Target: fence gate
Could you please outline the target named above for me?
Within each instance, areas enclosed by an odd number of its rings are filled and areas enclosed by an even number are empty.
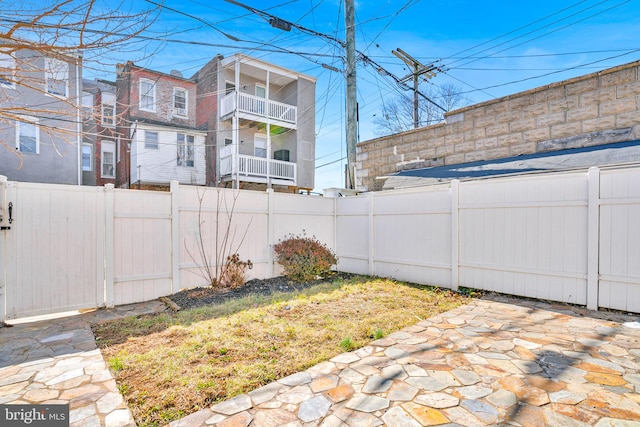
[[[0,183],[0,198],[3,220],[0,224],[5,228],[0,233],[0,259],[2,263],[0,286],[0,321],[64,311],[98,307],[104,303],[104,193],[101,188],[38,184],[6,181]]]

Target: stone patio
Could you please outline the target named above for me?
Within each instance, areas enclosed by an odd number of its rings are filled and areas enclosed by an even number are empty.
[[[592,311],[563,305],[495,296],[479,300],[416,324],[376,341],[357,351],[342,354],[309,369],[173,422],[169,426],[250,426],[254,427],[309,426],[510,426],[640,426],[640,329],[636,329],[638,316]],[[0,330],[0,403],[70,403],[71,426],[128,426],[134,423],[94,342],[88,323],[96,320],[161,311],[165,307],[156,301],[62,319],[23,324]]]
[[[609,313],[600,313],[559,305],[499,297],[490,300],[478,300],[390,335],[356,351],[339,355],[304,372],[298,373],[244,395],[239,396],[171,423],[170,427],[215,426],[289,427],[304,426],[342,427],[347,426],[470,426],[616,426],[623,427],[640,426],[640,330],[623,326],[627,322],[635,322],[636,317]]]

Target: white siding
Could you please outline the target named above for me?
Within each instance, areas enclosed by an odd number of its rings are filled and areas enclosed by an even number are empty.
[[[206,180],[205,147],[205,138],[203,133],[195,131],[170,130],[160,127],[139,126],[136,131],[132,145],[131,168],[131,182],[135,184],[139,179],[143,183],[150,183],[167,184],[174,179],[182,184],[204,185]],[[194,167],[177,166],[177,133],[182,133],[195,136],[194,161]],[[158,132],[158,148],[145,148],[145,131]]]

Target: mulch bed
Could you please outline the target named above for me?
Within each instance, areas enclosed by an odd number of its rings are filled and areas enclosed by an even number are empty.
[[[322,279],[304,283],[293,282],[283,276],[266,279],[254,279],[247,282],[241,287],[233,289],[221,289],[209,287],[199,287],[181,291],[168,297],[172,301],[182,309],[189,309],[207,305],[219,304],[234,299],[256,294],[267,295],[277,292],[286,293],[296,292],[323,282],[334,281],[340,279],[346,280],[356,276],[355,274],[340,272],[331,272],[324,275]]]

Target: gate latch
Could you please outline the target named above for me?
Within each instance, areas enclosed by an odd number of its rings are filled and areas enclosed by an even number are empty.
[[[13,220],[12,216],[13,210],[13,203],[11,202],[9,202],[8,207],[8,216],[9,216],[8,220],[9,224],[12,224]],[[9,226],[0,226],[0,231],[3,230],[9,230],[12,228]],[[1,216],[0,217],[0,223],[3,220]]]

